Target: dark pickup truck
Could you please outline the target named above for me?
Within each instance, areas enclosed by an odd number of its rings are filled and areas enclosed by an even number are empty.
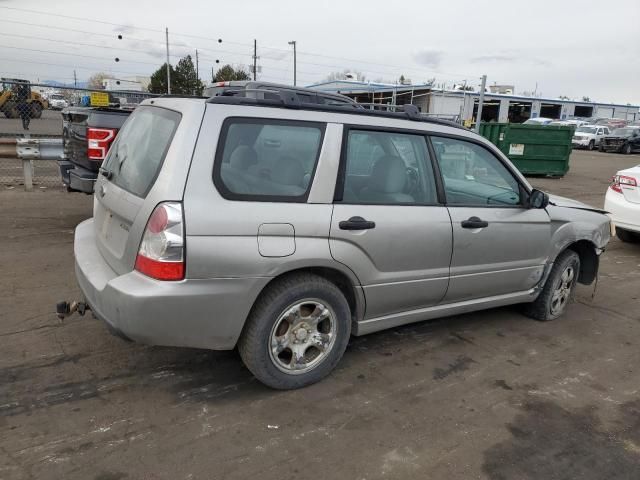
[[[63,183],[67,186],[67,191],[77,191],[92,194],[100,166],[118,132],[130,114],[132,110],[128,109],[101,107],[69,107],[62,110],[63,124],[63,135],[64,159],[58,162]]]
[[[640,127],[634,126],[629,126],[615,129],[611,134],[604,137],[601,141],[599,148],[600,151],[615,152],[626,154],[630,154],[636,151],[640,150]]]

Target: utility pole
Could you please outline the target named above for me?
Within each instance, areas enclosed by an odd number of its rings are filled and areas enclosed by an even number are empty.
[[[297,61],[296,46],[296,42],[295,40],[293,41],[289,41],[288,44],[293,46],[293,61],[294,59],[293,76],[294,80],[293,85],[296,86],[297,82]]]
[[[254,44],[253,63],[253,80],[255,81],[257,78],[257,41],[258,40],[254,39]]]
[[[214,83],[215,81],[214,67],[212,65],[211,70],[211,82]]]
[[[166,70],[167,78],[167,94],[171,95],[171,88],[170,67],[170,63],[169,45],[168,28],[166,28],[166,60],[167,66]]]
[[[476,119],[475,130],[478,133],[480,129],[480,125],[482,117],[482,113],[483,107],[487,76],[483,75],[481,78],[480,94],[479,99],[478,110]]]
[[[73,71],[74,77],[74,87],[77,87],[77,81],[76,70]]]
[[[195,52],[196,62],[196,73],[198,79],[199,77],[199,58],[198,51],[196,48]]]

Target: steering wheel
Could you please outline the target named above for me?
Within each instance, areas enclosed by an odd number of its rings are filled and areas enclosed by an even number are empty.
[[[418,171],[414,168],[410,167],[406,167],[406,173],[407,179],[404,190],[404,193],[411,195],[415,194],[419,189],[419,175]]]

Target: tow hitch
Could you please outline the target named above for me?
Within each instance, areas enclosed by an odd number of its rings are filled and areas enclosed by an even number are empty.
[[[78,302],[74,301],[70,303],[66,301],[63,301],[56,304],[56,313],[60,321],[76,312],[83,317],[87,310],[90,310],[90,306],[84,302]]]

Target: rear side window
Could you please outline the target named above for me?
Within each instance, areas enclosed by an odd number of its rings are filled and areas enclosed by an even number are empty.
[[[138,107],[127,120],[112,145],[106,158],[104,168],[111,173],[111,182],[139,197],[145,198],[155,181],[181,117],[178,112],[157,107]]]
[[[223,126],[214,165],[214,183],[224,197],[235,200],[280,201],[294,201],[303,202],[307,199],[318,159],[325,126],[319,123],[250,118],[231,118],[226,120]]]
[[[352,129],[348,132],[345,160],[344,185],[341,202],[351,204],[373,204],[392,205],[396,204],[417,205],[429,205],[437,203],[437,197],[434,173],[429,157],[425,136],[407,133],[359,130]]]

